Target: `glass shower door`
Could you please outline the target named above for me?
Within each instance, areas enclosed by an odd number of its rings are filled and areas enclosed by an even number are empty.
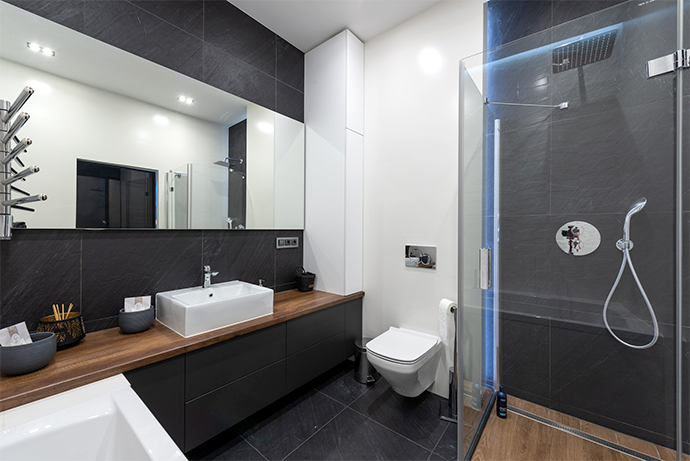
[[[679,147],[687,143],[677,129],[682,115],[678,105],[682,78],[674,72],[647,79],[646,62],[677,50],[677,3],[628,1],[464,60],[461,65],[461,122],[460,297],[464,311],[463,367],[466,385],[476,379],[491,390],[502,383],[510,396],[540,407],[544,413],[584,427],[603,427],[619,434],[617,440],[627,443],[647,443],[660,459],[674,459],[680,416],[689,412],[687,387],[680,388],[678,362],[687,353],[687,342],[681,342],[677,300],[685,284],[684,325],[689,325],[687,293],[688,241],[687,225],[690,215],[687,200],[688,152],[682,173],[678,171]],[[480,263],[483,248],[491,250],[490,285],[487,290]],[[632,275],[628,261],[616,284],[629,245],[629,252],[638,280]],[[475,371],[477,349],[482,356],[479,376]],[[642,197],[648,199],[643,209],[632,210]],[[481,335],[481,347],[467,340]],[[658,333],[658,340],[648,348],[629,348],[650,344]],[[472,431],[465,425],[465,440]],[[654,326],[650,306],[659,326]],[[679,395],[685,402],[677,409]]]

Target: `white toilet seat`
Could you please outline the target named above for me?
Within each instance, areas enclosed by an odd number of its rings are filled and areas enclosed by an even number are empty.
[[[432,385],[434,381],[443,345],[439,337],[400,328],[391,327],[388,331],[368,342],[366,346],[368,360],[386,380],[397,393],[409,397],[415,397],[419,395]]]
[[[425,356],[429,354],[440,341],[439,337],[401,328],[390,327],[389,330],[373,339],[367,343],[367,352],[377,356],[382,359],[396,363],[412,365],[424,359]]]

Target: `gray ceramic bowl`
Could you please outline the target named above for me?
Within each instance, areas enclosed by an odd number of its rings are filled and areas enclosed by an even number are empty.
[[[122,332],[128,334],[141,332],[147,330],[153,322],[154,318],[154,308],[152,307],[145,310],[133,312],[125,312],[122,308],[119,313],[119,326]]]
[[[51,332],[30,333],[33,342],[29,344],[7,347],[0,347],[0,371],[6,375],[19,375],[33,372],[45,367],[53,358],[57,349],[56,335]]]

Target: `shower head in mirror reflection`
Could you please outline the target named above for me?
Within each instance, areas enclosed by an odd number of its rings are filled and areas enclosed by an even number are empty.
[[[214,164],[229,167],[234,165],[232,164],[240,164],[240,165],[244,163],[244,159],[236,159],[228,157],[226,157],[222,160],[214,162]]]

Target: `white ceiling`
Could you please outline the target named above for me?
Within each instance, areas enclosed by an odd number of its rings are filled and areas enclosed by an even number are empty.
[[[441,0],[228,0],[250,16],[304,52],[309,51],[330,38],[347,28],[364,42],[412,17]]]

